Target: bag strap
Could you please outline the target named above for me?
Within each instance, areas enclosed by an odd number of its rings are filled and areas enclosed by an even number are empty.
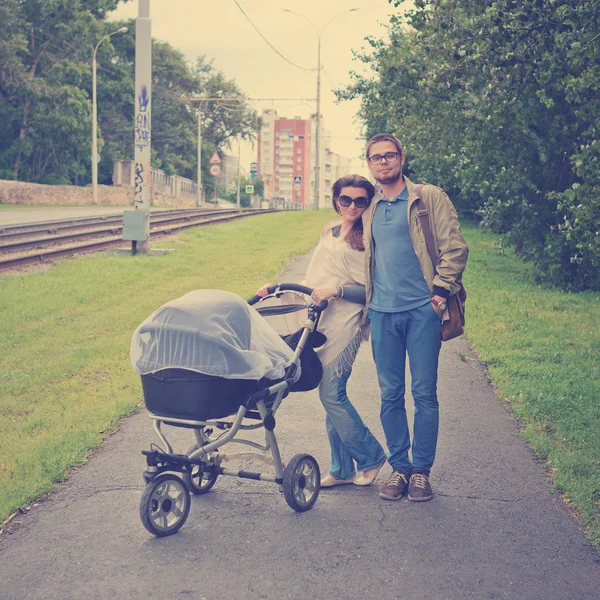
[[[435,249],[434,251],[433,238],[429,218],[429,212],[422,198],[423,184],[419,184],[415,186],[417,189],[417,197],[416,202],[417,208],[417,212],[425,238],[426,247],[432,263],[435,272],[437,265],[437,259]]]

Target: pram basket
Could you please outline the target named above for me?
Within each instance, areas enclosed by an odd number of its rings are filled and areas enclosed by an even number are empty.
[[[312,360],[318,360],[312,348],[323,341],[316,341],[322,334],[317,330],[320,313],[327,308],[327,302],[317,304],[307,301],[303,304],[260,307],[254,310],[266,316],[285,314],[293,310],[308,309],[308,315],[294,342],[296,347],[281,379],[230,379],[181,368],[167,368],[141,375],[145,403],[154,424],[154,430],[161,442],[161,447],[145,451],[147,467],[143,474],[146,484],[140,507],[140,516],[145,527],[157,537],[176,533],[188,518],[191,501],[190,492],[200,496],[211,490],[220,474],[276,483],[283,492],[289,506],[297,512],[309,510],[316,502],[320,489],[320,471],[317,461],[309,454],[298,454],[284,467],[275,435],[275,413],[281,403],[302,377],[302,356],[312,352]],[[221,465],[228,457],[219,450],[229,442],[248,445],[264,453],[270,450],[275,473],[269,474],[227,469]],[[175,453],[161,428],[162,424],[192,429],[197,442],[184,454]],[[291,291],[310,298],[313,289],[296,284],[279,284],[269,288],[269,297],[278,297],[284,292]],[[239,432],[264,428],[265,444],[236,437]],[[247,303],[252,306],[263,299],[254,295]],[[145,325],[139,328],[139,333],[152,335],[151,327],[144,329]],[[264,454],[255,453],[256,457],[264,460]]]

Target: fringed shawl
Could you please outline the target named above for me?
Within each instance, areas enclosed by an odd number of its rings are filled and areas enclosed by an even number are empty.
[[[330,286],[365,285],[364,253],[351,248],[343,238],[333,236],[332,230],[342,222],[338,219],[324,227],[318,244],[314,252],[302,284],[312,288]],[[338,300],[331,300],[326,310],[322,313],[319,323],[319,330],[327,336],[327,342],[321,347],[316,349],[323,366],[329,368],[332,376],[339,376],[353,363],[363,338],[363,332],[360,323],[363,305],[350,302],[342,298]],[[285,316],[289,327],[299,328],[303,322],[301,313],[293,313]],[[292,299],[290,298],[284,298],[284,302]]]

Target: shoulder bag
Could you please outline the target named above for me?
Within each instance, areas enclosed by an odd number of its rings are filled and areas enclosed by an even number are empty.
[[[449,296],[447,300],[447,307],[449,319],[442,323],[441,333],[442,341],[447,341],[463,334],[465,321],[465,302],[467,297],[467,293],[461,282],[456,282],[460,284],[460,288],[458,292]],[[433,246],[433,236],[431,230],[429,219],[429,212],[424,202],[421,198],[422,194],[423,184],[417,185],[418,197],[416,201],[418,215],[424,235],[427,249],[435,271],[437,268],[437,262],[436,253]]]

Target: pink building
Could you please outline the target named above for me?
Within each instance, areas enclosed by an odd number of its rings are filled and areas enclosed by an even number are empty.
[[[279,198],[291,203],[303,206],[311,206],[313,199],[311,195],[311,125],[309,120],[296,117],[292,119],[278,117],[276,110],[268,109],[263,112],[263,125],[258,136],[258,173],[263,179],[265,183],[265,200],[271,200]]]

